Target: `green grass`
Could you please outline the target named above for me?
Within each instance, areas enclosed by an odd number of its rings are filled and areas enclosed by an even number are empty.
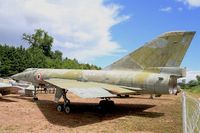
[[[190,94],[197,97],[200,97],[200,85],[196,86],[195,86],[188,89],[185,89],[183,90]]]
[[[200,94],[200,85],[198,86],[196,86],[191,89],[191,92],[194,93]]]

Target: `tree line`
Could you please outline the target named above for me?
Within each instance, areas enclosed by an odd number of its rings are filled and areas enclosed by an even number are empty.
[[[187,83],[186,84],[186,79],[182,80],[182,83],[180,83],[181,88],[184,89],[192,89],[190,88],[199,86],[200,88],[200,75],[197,75],[196,78],[196,80],[191,80]]]
[[[21,46],[19,47],[10,46],[6,44],[0,44],[0,77],[6,77],[23,71],[28,68],[44,68],[75,69],[101,69],[101,68],[95,65],[80,63],[75,59],[63,58],[62,52],[58,50],[52,52],[53,37],[52,37],[45,31],[41,29],[36,29],[34,34],[28,34],[24,33],[22,39],[26,41],[29,45],[28,49]]]

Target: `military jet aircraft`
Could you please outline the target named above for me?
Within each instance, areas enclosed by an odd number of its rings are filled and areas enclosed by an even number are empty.
[[[3,95],[13,94],[17,94],[19,90],[23,89],[22,88],[18,86],[14,86],[10,83],[0,83],[0,93],[3,97]]]
[[[6,82],[0,82],[0,93],[2,96],[12,94],[19,94],[27,96],[31,96],[33,91],[34,91],[33,87],[34,88],[31,84],[23,83],[18,83],[12,80],[8,79],[7,78]]]
[[[18,74],[12,76],[13,79],[18,80],[24,80],[32,83],[35,87],[35,92],[34,99],[37,100],[36,93],[36,87],[41,86],[50,85],[56,88],[55,101],[58,101],[62,96],[64,100],[64,105],[58,105],[56,110],[61,111],[63,108],[66,113],[70,113],[70,101],[66,95],[68,91],[73,93],[83,98],[100,98],[102,99],[99,104],[102,108],[105,105],[112,105],[115,103],[110,99],[122,95],[130,95],[139,93],[142,94],[176,94],[178,90],[177,83],[177,79],[185,76],[185,69],[179,67],[187,50],[191,42],[195,32],[188,32],[176,31],[174,32],[168,32],[163,34],[159,36],[155,39],[145,44],[145,45],[101,70],[84,70],[62,69],[43,69],[31,68],[24,71]]]

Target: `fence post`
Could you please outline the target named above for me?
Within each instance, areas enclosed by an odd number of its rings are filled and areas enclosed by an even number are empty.
[[[186,96],[184,91],[182,94],[182,111],[183,125],[183,133],[187,133],[187,124],[186,111]]]

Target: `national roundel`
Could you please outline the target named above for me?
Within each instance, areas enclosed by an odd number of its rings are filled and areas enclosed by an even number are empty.
[[[36,76],[36,80],[42,80],[42,77],[41,73],[37,73]]]

